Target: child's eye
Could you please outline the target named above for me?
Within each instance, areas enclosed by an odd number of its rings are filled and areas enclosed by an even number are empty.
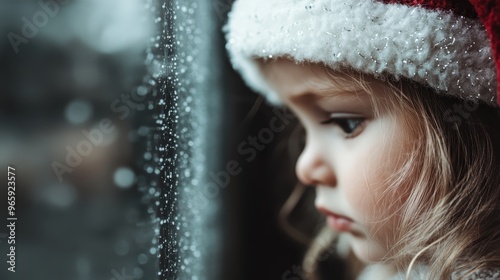
[[[359,117],[332,117],[320,123],[323,124],[328,124],[333,123],[339,126],[346,134],[346,138],[351,138],[357,136],[361,127],[365,120],[365,118]]]

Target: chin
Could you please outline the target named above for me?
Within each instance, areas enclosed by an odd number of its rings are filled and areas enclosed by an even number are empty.
[[[362,239],[354,237],[350,237],[350,242],[351,248],[354,254],[358,259],[364,263],[368,264],[375,263],[383,261],[385,256],[386,256],[387,252],[380,244],[368,239]]]

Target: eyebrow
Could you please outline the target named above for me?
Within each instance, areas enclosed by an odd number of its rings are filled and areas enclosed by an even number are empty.
[[[304,92],[296,93],[289,97],[291,102],[295,103],[304,101],[309,100],[321,101],[323,99],[338,97],[349,99],[359,99],[370,95],[363,90],[339,90],[328,88],[324,89],[310,90]]]

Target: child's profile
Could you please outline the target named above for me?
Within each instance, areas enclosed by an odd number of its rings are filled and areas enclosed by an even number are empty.
[[[238,0],[235,4],[227,26],[228,48],[234,66],[253,89],[267,97],[270,103],[290,108],[298,118],[305,131],[306,144],[296,164],[296,175],[301,184],[314,187],[316,193],[315,206],[325,217],[325,231],[334,242],[325,245],[341,247],[345,243],[356,259],[364,264],[364,269],[349,275],[354,279],[500,279],[500,121],[497,96],[496,53],[497,32],[485,18],[491,13],[500,19],[500,6],[492,1],[470,1],[319,1],[262,1]],[[315,276],[313,260],[321,249],[314,242],[304,261],[311,278]],[[474,108],[461,112],[459,122],[451,122],[448,114],[458,108]],[[366,33],[371,29],[380,33]],[[321,36],[331,36],[326,41]]]

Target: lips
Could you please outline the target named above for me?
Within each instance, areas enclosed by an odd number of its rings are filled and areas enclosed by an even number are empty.
[[[345,216],[334,213],[330,211],[323,207],[318,207],[318,211],[322,213],[326,216],[326,220],[328,225],[335,230],[339,232],[344,232],[351,231],[352,225],[354,221],[351,219]]]

